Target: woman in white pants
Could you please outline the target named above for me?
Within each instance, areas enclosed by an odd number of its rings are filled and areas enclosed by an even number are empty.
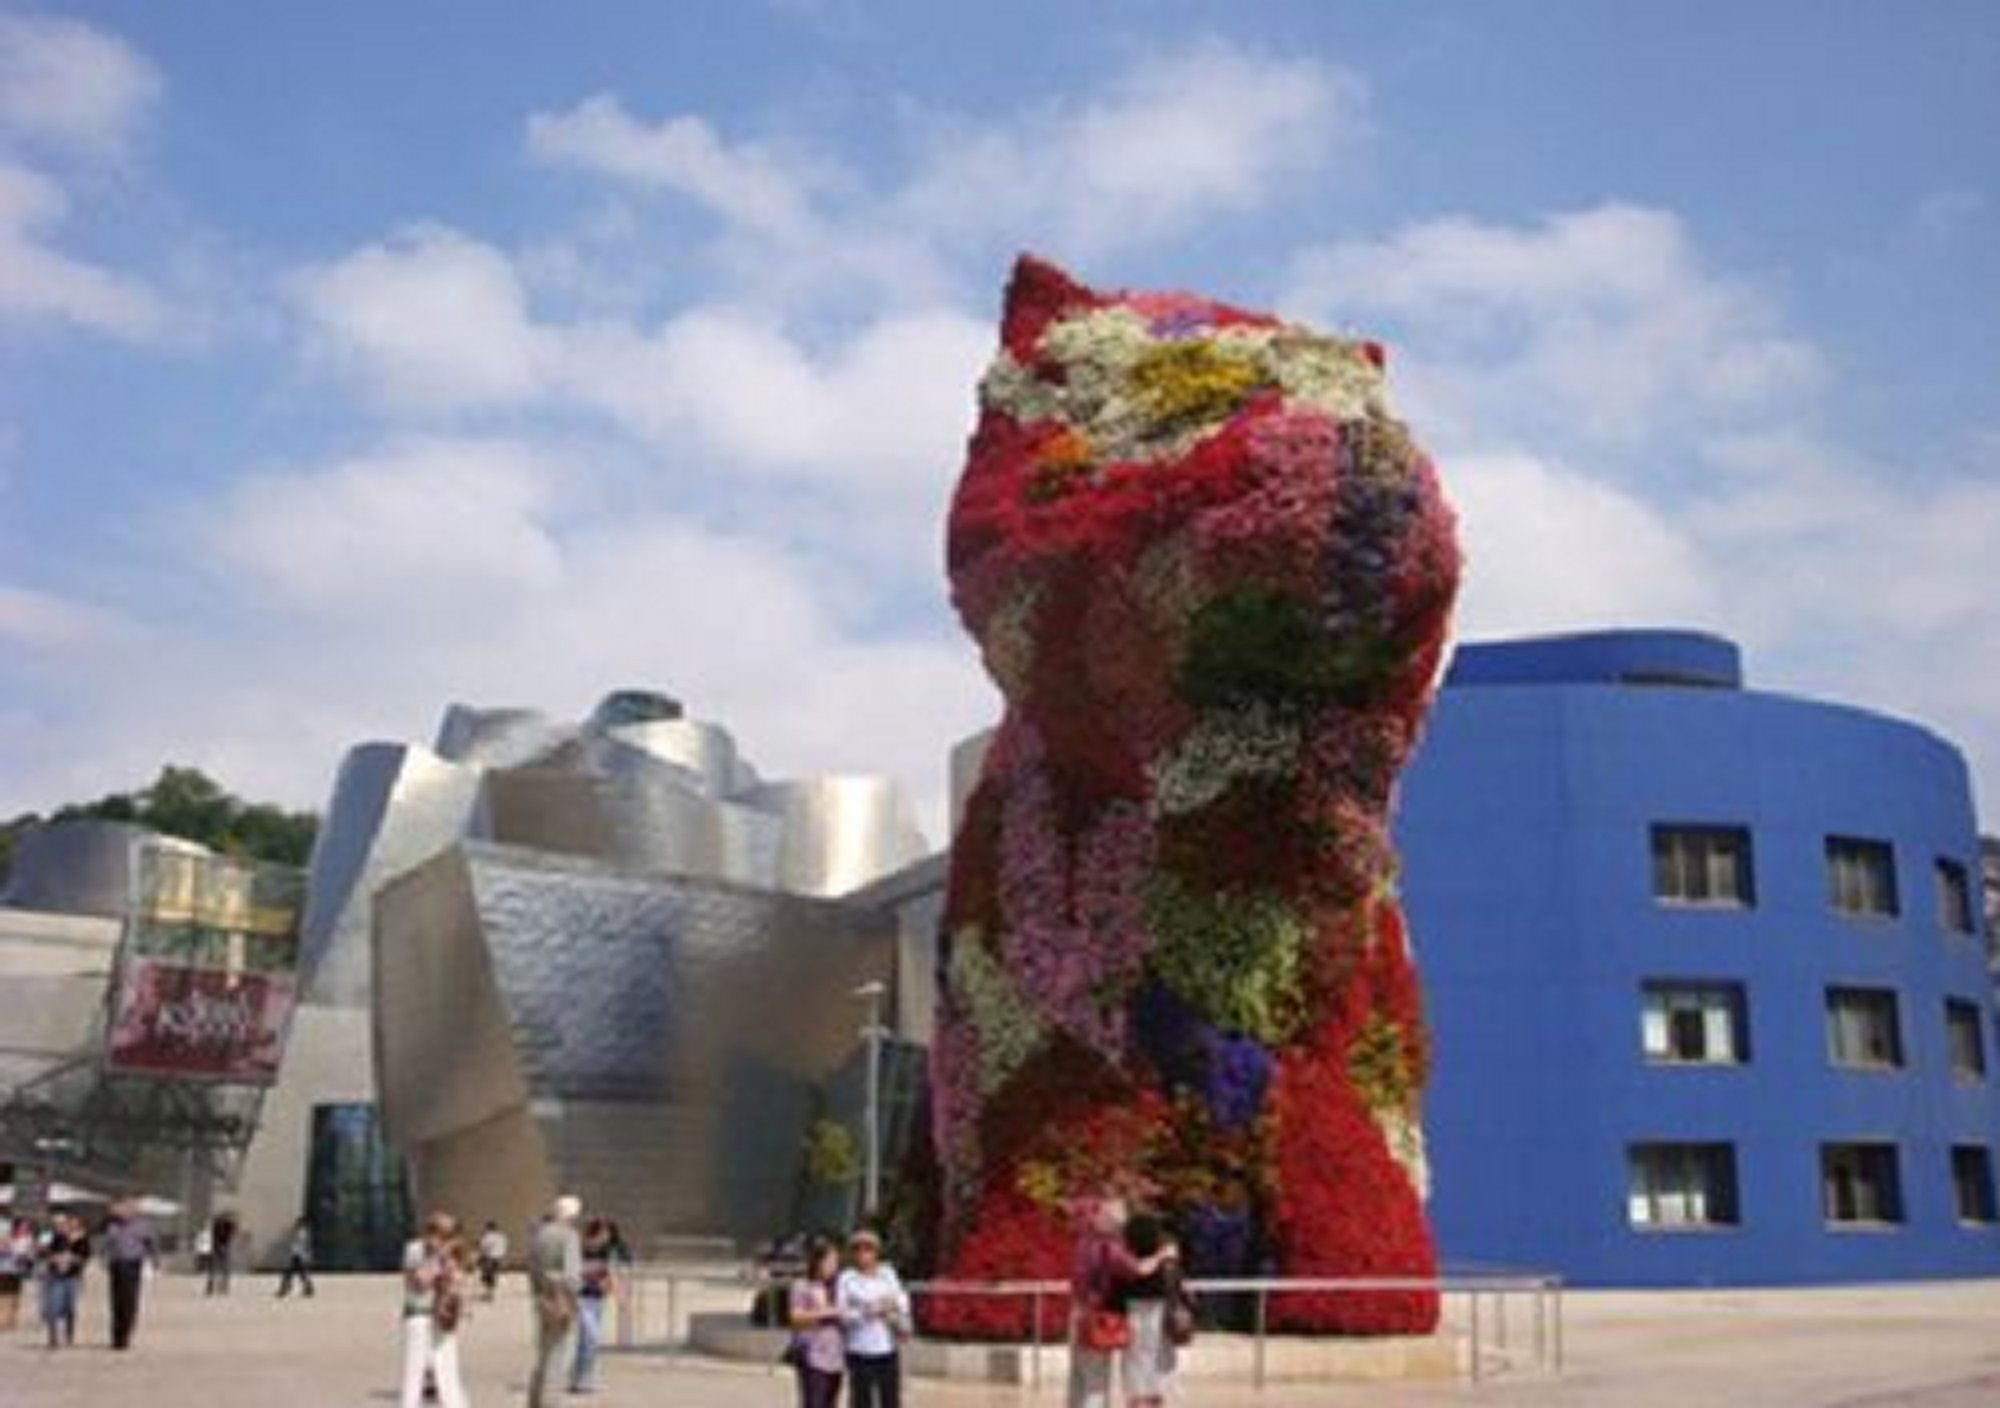
[[[434,1382],[441,1408],[469,1408],[460,1376],[457,1327],[464,1300],[460,1272],[453,1254],[457,1223],[450,1215],[439,1212],[428,1216],[422,1236],[406,1245],[403,1261],[403,1347],[400,1408],[421,1408],[426,1371]]]

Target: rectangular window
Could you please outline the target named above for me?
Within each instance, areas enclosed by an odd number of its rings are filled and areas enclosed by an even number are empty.
[[[1628,1148],[1628,1217],[1632,1227],[1650,1229],[1683,1229],[1736,1226],[1739,1220],[1734,1146],[1727,1143],[1639,1143]]]
[[[1750,832],[1742,827],[1661,824],[1651,828],[1655,899],[1665,904],[1746,907],[1755,904]]]
[[[1749,1060],[1746,1000],[1740,983],[1700,983],[1659,980],[1643,985],[1641,1017],[1643,1051],[1648,1062],[1675,1064],[1738,1064]]]
[[[1976,932],[1969,874],[1966,866],[1956,861],[1942,858],[1936,862],[1935,873],[1940,922],[1947,932],[1968,935]]]
[[[1835,1065],[1868,1069],[1900,1068],[1904,1063],[1896,995],[1892,990],[1836,987],[1826,990],[1826,1007],[1830,1058]]]
[[[1901,1223],[1904,1219],[1897,1151],[1893,1144],[1869,1143],[1822,1144],[1821,1159],[1824,1215],[1828,1223],[1838,1225],[1876,1225]]]
[[[1895,917],[1899,912],[1893,849],[1888,842],[1847,837],[1829,837],[1826,842],[1830,905],[1840,913],[1864,917]]]
[[[1996,1211],[1990,1152],[1984,1145],[1959,1145],[1951,1150],[1958,1220],[1964,1223],[1986,1224],[1996,1221]]]
[[[1955,1078],[1967,1081],[1983,1080],[1986,1073],[1986,1054],[1979,1006],[1974,1002],[1962,999],[1946,999],[1945,1011],[1951,1067]]]

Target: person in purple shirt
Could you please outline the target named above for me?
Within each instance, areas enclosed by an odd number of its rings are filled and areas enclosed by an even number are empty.
[[[112,1347],[118,1351],[129,1348],[137,1321],[146,1266],[157,1260],[157,1245],[152,1226],[139,1214],[130,1199],[123,1199],[112,1205],[101,1235],[102,1254],[107,1267],[110,1297]]]
[[[839,1399],[846,1362],[845,1339],[840,1310],[836,1302],[835,1285],[841,1267],[838,1247],[827,1238],[815,1237],[808,1245],[804,1275],[790,1288],[789,1315],[794,1337],[787,1356],[794,1367],[798,1383],[800,1408],[834,1408]]]

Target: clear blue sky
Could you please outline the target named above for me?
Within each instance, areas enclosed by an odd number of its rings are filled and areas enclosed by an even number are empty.
[[[1110,285],[1181,284],[1386,336],[1409,413],[1459,498],[1474,566],[1462,626],[1475,633],[1671,620],[1740,634],[1761,680],[1916,715],[1958,738],[2000,798],[2000,606],[1990,565],[2000,513],[2000,8],[1987,3],[941,4],[10,4],[0,0],[0,815],[137,783],[168,758],[212,767],[241,789],[317,804],[342,746],[365,736],[422,737],[448,698],[577,710],[622,683],[676,688],[771,769],[886,768],[932,799],[944,746],[993,707],[944,605],[934,546],[1007,258],[1033,246]]]

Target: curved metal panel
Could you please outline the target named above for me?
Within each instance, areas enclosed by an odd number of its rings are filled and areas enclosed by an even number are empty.
[[[872,776],[829,776],[761,784],[742,795],[743,802],[780,819],[784,827],[775,883],[780,888],[804,894],[832,896],[852,891],[924,855],[927,848],[907,799],[895,782]]]
[[[646,765],[612,776],[534,768],[497,771],[486,776],[481,809],[482,837],[505,844],[526,846],[603,861],[639,871],[683,873],[769,886],[774,880],[781,841],[780,819],[729,804],[712,802],[679,781],[679,768],[635,755]]]
[[[436,738],[435,753],[448,761],[492,767],[519,765],[544,754],[575,732],[573,728],[556,724],[538,711],[521,708],[479,708],[453,703],[445,712]]]
[[[41,824],[27,831],[17,843],[9,882],[0,902],[11,907],[57,913],[122,918],[128,913],[133,846],[144,839],[166,849],[202,854],[206,849],[194,843],[163,836],[135,823],[74,819]]]
[[[684,719],[676,721],[628,724],[602,734],[592,760],[608,772],[625,768],[620,755],[628,751],[679,766],[697,779],[701,793],[712,799],[722,799],[742,788],[744,775],[754,776],[740,758],[733,737],[720,726]]]
[[[375,743],[353,749],[342,762],[310,862],[307,904],[302,933],[307,1001],[342,1008],[367,1006],[370,994],[372,897],[386,881],[448,847],[467,831],[477,795],[478,771],[409,745]]]

